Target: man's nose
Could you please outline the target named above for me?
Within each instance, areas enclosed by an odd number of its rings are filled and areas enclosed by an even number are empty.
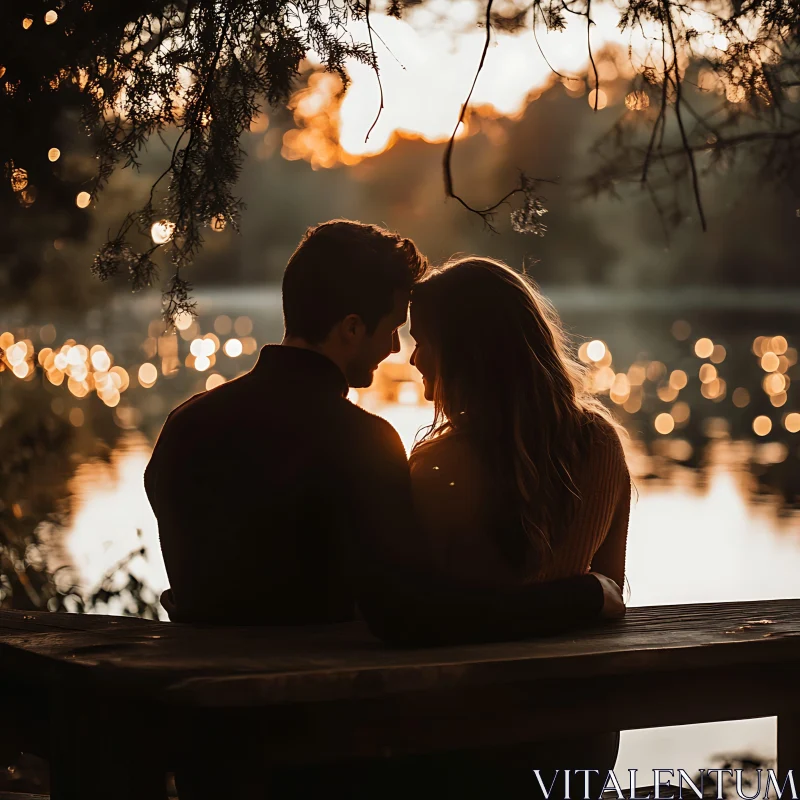
[[[415,347],[410,357],[410,363],[412,366],[416,366],[416,361],[418,346],[415,346]]]
[[[392,338],[392,353],[400,353],[401,347],[399,333],[395,331]]]

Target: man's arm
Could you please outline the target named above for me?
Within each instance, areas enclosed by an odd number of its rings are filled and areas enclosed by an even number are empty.
[[[444,578],[434,575],[414,557],[423,550],[413,510],[409,469],[402,443],[393,428],[382,420],[374,420],[372,435],[354,443],[347,457],[346,479],[355,490],[354,526],[350,549],[350,563],[359,606],[371,630],[381,639],[401,644],[436,644],[516,639],[562,631],[598,620],[603,610],[606,593],[612,590],[592,575],[587,575],[505,591],[465,588],[446,583]]]

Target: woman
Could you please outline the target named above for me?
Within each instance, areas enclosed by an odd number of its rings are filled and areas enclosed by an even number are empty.
[[[411,472],[416,510],[437,570],[469,585],[501,587],[555,579],[596,570],[623,586],[630,497],[630,479],[615,422],[603,405],[585,390],[585,368],[571,354],[567,338],[552,307],[529,281],[498,261],[473,257],[449,263],[414,288],[411,307],[411,334],[417,342],[411,361],[422,374],[426,398],[434,402],[435,420],[411,455]],[[584,768],[612,769],[617,753],[618,733],[483,755],[492,763],[524,767],[528,776],[533,767]],[[464,762],[475,763],[475,753]]]

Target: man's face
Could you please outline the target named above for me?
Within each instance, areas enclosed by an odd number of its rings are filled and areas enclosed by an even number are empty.
[[[394,304],[392,310],[380,320],[372,336],[365,333],[355,348],[351,358],[344,373],[350,387],[363,388],[371,385],[375,371],[380,363],[391,354],[400,351],[399,329],[407,322],[410,291],[399,290],[394,292]]]

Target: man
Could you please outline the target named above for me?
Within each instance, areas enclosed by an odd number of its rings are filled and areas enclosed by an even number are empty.
[[[394,428],[346,400],[348,388],[369,386],[378,363],[399,349],[398,329],[406,322],[411,286],[423,275],[428,263],[411,241],[376,226],[337,219],[308,230],[288,263],[282,284],[286,335],[281,345],[264,346],[254,369],[239,378],[189,400],[169,415],[144,476],[147,494],[156,515],[171,591],[166,598],[172,619],[182,621],[294,625],[347,621],[359,610],[375,634],[388,641],[420,644],[508,639],[555,631],[604,616],[622,616],[624,609],[618,587],[605,577],[589,575],[502,593],[449,586],[426,570],[412,512],[409,471],[403,446]]]

